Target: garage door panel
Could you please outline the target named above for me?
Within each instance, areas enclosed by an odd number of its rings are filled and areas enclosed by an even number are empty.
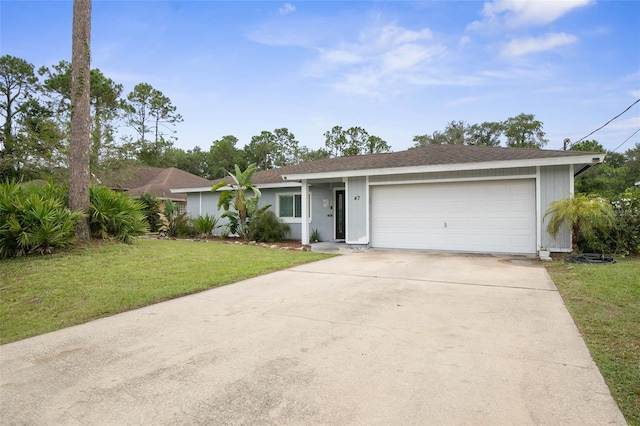
[[[372,245],[376,247],[488,252],[535,253],[535,184],[533,180],[515,180],[455,183],[376,186],[372,187],[371,224]]]

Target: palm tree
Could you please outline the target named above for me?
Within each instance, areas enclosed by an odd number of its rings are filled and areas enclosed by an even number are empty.
[[[597,231],[607,234],[615,226],[615,218],[612,206],[605,200],[597,196],[580,194],[572,197],[555,201],[551,203],[549,208],[545,214],[545,218],[551,216],[547,229],[550,235],[555,239],[562,225],[565,224],[572,230],[572,245],[573,251],[578,251],[578,241],[581,236],[589,240],[593,240],[596,236]]]
[[[229,219],[231,233],[236,233],[242,238],[247,239],[247,220],[255,213],[258,200],[261,195],[260,190],[252,183],[252,179],[257,169],[255,164],[250,164],[243,172],[236,163],[235,168],[235,174],[228,172],[229,177],[234,181],[230,184],[224,180],[213,186],[210,191],[216,191],[221,188],[226,187],[232,188],[221,192],[217,207],[222,207],[226,212],[221,216]],[[253,192],[253,197],[247,197],[249,191]],[[230,210],[232,206],[234,211]]]

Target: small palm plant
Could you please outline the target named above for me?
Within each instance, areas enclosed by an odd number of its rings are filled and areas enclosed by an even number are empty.
[[[582,237],[589,241],[595,240],[598,231],[606,235],[615,225],[615,217],[614,212],[610,204],[605,200],[597,196],[580,194],[573,197],[559,200],[552,202],[545,215],[551,217],[547,227],[547,232],[555,239],[562,225],[566,224],[572,231],[572,245],[573,251],[578,251],[578,240]]]
[[[204,216],[199,216],[193,219],[193,224],[196,228],[200,234],[201,238],[205,239],[211,237],[213,231],[219,227],[218,222],[219,218],[214,215],[207,214]]]
[[[229,227],[232,234],[236,234],[244,239],[248,239],[248,220],[253,215],[258,213],[257,202],[261,195],[260,190],[252,182],[252,178],[257,169],[255,164],[250,164],[243,172],[236,163],[235,168],[235,174],[228,172],[229,177],[234,181],[230,184],[226,181],[222,181],[212,187],[211,192],[226,187],[231,188],[221,191],[217,207],[222,207],[225,211],[222,216],[229,220]],[[253,192],[253,197],[249,197],[249,192]]]

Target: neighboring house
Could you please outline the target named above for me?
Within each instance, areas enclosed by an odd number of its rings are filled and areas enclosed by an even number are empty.
[[[344,241],[350,245],[383,248],[423,249],[467,252],[535,254],[542,246],[557,252],[571,252],[571,233],[565,228],[554,241],[545,230],[549,219],[543,216],[551,202],[568,197],[573,193],[575,177],[593,165],[603,161],[605,153],[445,145],[434,145],[399,152],[326,159],[255,173],[253,181],[263,192],[259,205],[270,204],[277,215],[291,226],[291,237],[307,245],[311,231],[317,230],[323,241]],[[212,193],[208,186],[181,187],[175,191],[187,193],[189,215],[222,214],[217,209],[218,193]]]
[[[203,178],[173,167],[167,168],[160,168],[148,166],[132,166],[124,169],[112,171],[103,175],[98,176],[97,179],[101,184],[115,190],[126,192],[136,198],[146,192],[151,194],[162,200],[170,200],[174,202],[181,213],[186,211],[187,196],[186,193],[171,193],[170,188],[182,187],[205,186],[212,186],[211,182]]]

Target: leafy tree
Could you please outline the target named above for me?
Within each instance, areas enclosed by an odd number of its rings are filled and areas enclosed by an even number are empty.
[[[88,216],[90,199],[89,189],[90,181],[89,167],[90,111],[90,52],[91,0],[74,0],[73,15],[72,56],[71,105],[71,128],[69,174],[69,208],[74,211],[80,211],[85,215],[78,225],[76,232],[77,238],[82,241],[89,240],[91,236]]]
[[[34,66],[23,59],[8,55],[3,55],[0,59],[0,114],[4,117],[5,121],[2,127],[2,133],[0,137],[0,179],[16,175],[16,160],[14,151],[16,147],[13,125],[20,114],[24,113],[33,98],[34,93],[37,89],[37,78],[34,71]]]
[[[388,143],[379,137],[374,135],[370,135],[366,130],[360,127],[352,127],[344,131],[341,126],[334,126],[332,129],[324,133],[326,151],[333,157],[338,157],[387,152],[391,149]]]
[[[332,129],[324,133],[325,139],[325,146],[331,157],[339,157],[345,155],[343,154],[347,147],[347,139],[344,131],[341,126],[334,126]]]
[[[116,129],[114,122],[123,114],[123,105],[121,97],[123,87],[104,75],[99,69],[90,69],[90,94],[91,138],[90,163],[92,168],[100,166],[113,159],[114,152],[118,149],[114,140]],[[50,98],[49,107],[55,114],[60,125],[67,127],[70,113],[71,89],[71,64],[66,61],[61,61],[49,68],[41,67],[39,71],[40,75],[44,76],[43,88]]]
[[[166,150],[172,147],[172,136],[175,132],[172,127],[183,120],[181,115],[176,112],[177,108],[171,104],[171,100],[160,91],[153,88],[149,83],[140,83],[134,87],[132,92],[128,94],[125,108],[127,112],[127,123],[138,133],[137,148],[137,153],[140,161],[151,166],[161,166],[163,156]],[[166,140],[165,136],[170,136]]]
[[[623,154],[612,152],[607,152],[603,163],[591,168],[577,178],[575,184],[576,192],[588,194],[597,194],[609,198],[613,198],[624,191],[628,188],[634,186],[640,175],[640,144],[636,144],[636,146],[628,150]],[[590,143],[587,145],[589,152],[595,147],[597,152],[598,145]],[[575,145],[570,148],[574,150]]]
[[[413,140],[415,143],[413,147],[415,148],[420,147],[431,145],[441,145],[446,144],[446,140],[444,134],[438,131],[436,131],[429,135],[427,134],[414,136]]]
[[[192,149],[186,151],[178,148],[170,148],[165,151],[162,161],[163,167],[174,167],[205,178],[207,168],[206,159],[207,153],[203,152],[200,147],[197,146]]]
[[[504,130],[502,123],[496,122],[484,122],[480,124],[474,124],[468,127],[466,141],[466,145],[498,147],[501,143],[500,139]]]
[[[302,151],[301,156],[301,161],[306,162],[313,161],[321,159],[330,158],[330,153],[326,150],[322,148],[315,150],[311,150],[305,147]]]
[[[32,100],[25,104],[24,112],[17,121],[17,131],[14,137],[16,144],[13,151],[16,160],[15,165],[22,177],[41,178],[55,177],[59,179],[64,177],[54,175],[56,170],[60,170],[67,161],[68,153],[64,144],[65,135],[54,119],[51,111],[35,100]]]
[[[204,177],[208,179],[217,179],[225,177],[228,170],[232,170],[237,163],[242,169],[247,165],[244,156],[244,151],[235,147],[239,140],[234,135],[227,135],[219,139],[214,141],[206,155],[205,163],[206,167]]]
[[[505,140],[508,147],[541,149],[548,141],[545,137],[546,134],[543,130],[543,123],[537,120],[533,114],[526,114],[522,113],[517,116],[509,118],[503,122]]]
[[[585,140],[574,144],[570,148],[570,150],[575,151],[598,152],[605,152],[604,147],[600,143],[595,140]]]
[[[552,202],[544,216],[551,216],[547,228],[548,233],[555,239],[562,225],[568,226],[572,231],[572,246],[574,251],[578,251],[578,241],[582,238],[589,242],[593,241],[597,238],[598,232],[606,235],[615,226],[615,216],[611,205],[605,200],[597,196],[578,194],[576,196]]]
[[[430,145],[442,145],[446,144],[451,145],[466,145],[466,136],[469,126],[463,121],[451,121],[447,126],[443,132],[436,131],[431,135],[426,134],[424,135],[416,135],[412,140],[417,143],[413,146],[415,147]]]
[[[298,142],[293,134],[286,128],[277,128],[273,132],[267,131],[262,131],[260,135],[253,136],[250,143],[245,146],[245,158],[248,163],[254,163],[260,169],[270,169],[298,163],[301,162],[301,156],[302,152]]]
[[[255,164],[257,169],[264,170],[274,168],[274,161],[273,159],[276,148],[273,142],[273,134],[268,131],[262,131],[260,135],[253,136],[249,144],[245,145],[244,149],[244,153],[247,163]]]
[[[255,164],[250,164],[243,172],[238,165],[235,165],[235,174],[227,172],[232,181],[231,185],[226,181],[222,181],[212,187],[210,191],[216,191],[229,185],[230,189],[226,189],[220,192],[218,204],[218,209],[223,208],[225,212],[222,216],[229,220],[229,227],[232,234],[236,234],[245,240],[248,236],[248,221],[252,216],[261,212],[257,208],[257,203],[261,195],[260,190],[252,182],[253,176],[258,169]],[[249,197],[249,192],[253,192],[253,197]]]

